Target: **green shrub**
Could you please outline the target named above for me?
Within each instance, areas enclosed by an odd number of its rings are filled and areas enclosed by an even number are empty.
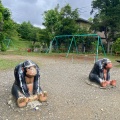
[[[97,40],[96,42],[92,42],[92,51],[96,52],[96,51],[97,47],[96,49],[98,42],[97,44]],[[102,53],[102,46],[99,45],[98,48],[98,52],[101,53]]]
[[[3,51],[3,52],[7,50],[7,48],[3,42],[1,42],[1,51]]]
[[[120,38],[118,38],[114,43],[112,47],[114,52],[117,53],[115,52],[120,52]]]

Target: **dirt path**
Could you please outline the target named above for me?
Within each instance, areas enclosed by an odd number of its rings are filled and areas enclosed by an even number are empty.
[[[119,120],[120,118],[120,84],[119,77],[120,69],[115,67],[114,66],[112,70],[111,71],[112,76],[111,77],[117,80],[117,86],[116,88],[108,89],[100,89],[86,84],[84,81],[88,79],[88,75],[93,65],[93,61],[83,60],[78,60],[80,59],[75,60],[62,58],[42,57],[31,57],[25,56],[27,57],[16,56],[0,55],[0,58],[9,59],[19,59],[23,60],[30,59],[36,62],[40,65],[41,73],[41,85],[42,89],[48,92],[48,99],[47,103],[44,103],[41,105],[39,110],[31,109],[22,109],[18,110],[16,106],[13,110],[7,103],[11,94],[11,87],[13,83],[14,79],[13,72],[14,67],[10,70],[1,71],[0,74],[0,107],[1,105],[0,114],[0,120]]]

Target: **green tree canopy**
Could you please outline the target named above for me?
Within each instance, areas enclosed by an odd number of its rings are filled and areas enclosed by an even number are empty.
[[[8,9],[3,6],[1,0],[0,3],[0,38],[1,50],[3,50],[4,43],[2,42],[4,39],[6,34],[7,35],[9,34],[6,32],[12,30],[13,26],[13,20],[11,19],[11,15],[9,9]]]
[[[118,31],[119,33],[120,23],[120,0],[96,0],[92,1],[92,9],[91,13],[96,12],[96,13],[93,20],[93,24],[92,28],[99,31],[104,31],[104,33],[106,38],[107,44],[108,42],[107,52],[109,52],[109,45],[110,41],[111,41],[115,40],[115,36]],[[96,11],[97,9],[97,13]]]
[[[68,3],[66,6],[60,9],[58,4],[54,9],[50,10],[44,12],[44,22],[43,24],[46,28],[47,29],[50,40],[51,41],[55,35],[70,35],[74,34],[78,31],[78,27],[75,21],[75,20],[79,18],[78,9],[72,10],[71,6]]]
[[[32,27],[33,29],[33,25],[28,21],[29,22],[23,22],[23,23],[19,25],[18,30],[19,35],[20,33],[21,38],[25,39],[29,39],[29,32],[30,34]]]

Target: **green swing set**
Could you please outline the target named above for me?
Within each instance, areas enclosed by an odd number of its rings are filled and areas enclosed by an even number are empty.
[[[96,50],[96,55],[95,60],[98,60],[98,53],[99,51],[98,50],[100,44],[101,46],[105,57],[106,55],[101,39],[100,36],[96,34],[79,34],[81,35],[77,34],[79,35],[63,35],[55,36],[51,42],[50,45],[49,50],[50,50],[54,41],[57,41],[58,41],[58,37],[59,38],[71,37],[71,41],[69,46],[68,49],[66,56],[67,58],[68,56],[69,55],[72,44],[74,43],[76,48],[76,52],[78,53],[78,50],[76,42],[75,37],[85,37],[90,36],[97,37],[97,41]],[[58,43],[59,42],[57,42],[57,43]]]

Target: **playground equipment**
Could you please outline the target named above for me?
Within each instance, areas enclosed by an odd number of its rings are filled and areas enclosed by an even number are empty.
[[[3,42],[6,46],[8,49],[10,45],[11,44],[12,44],[14,48],[15,48],[13,43],[11,39],[4,39]]]
[[[106,55],[101,39],[100,36],[96,34],[82,34],[78,35],[63,35],[55,36],[51,42],[50,45],[49,50],[51,50],[53,42],[56,41],[56,43],[58,43],[58,38],[62,38],[71,37],[71,41],[69,46],[68,49],[66,56],[67,58],[68,56],[69,55],[72,44],[74,43],[76,50],[77,54],[78,52],[78,47],[77,49],[76,39],[74,38],[79,37],[83,37],[92,36],[97,38],[96,52],[96,57],[95,58],[97,61],[98,57],[98,50],[100,44],[101,46],[105,57]],[[58,46],[59,45],[57,45],[57,46]]]

